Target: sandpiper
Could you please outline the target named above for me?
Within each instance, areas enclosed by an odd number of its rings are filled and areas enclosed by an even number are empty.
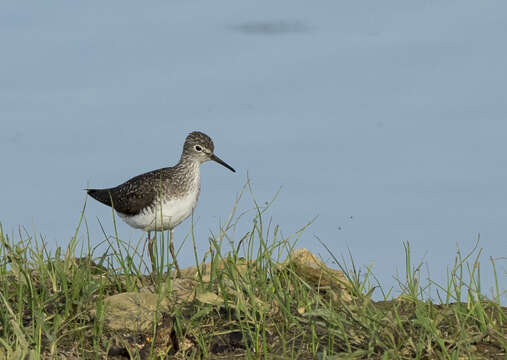
[[[214,145],[212,139],[202,132],[194,131],[188,135],[184,143],[180,161],[174,166],[159,169],[139,175],[113,188],[99,189],[86,189],[88,194],[103,204],[113,207],[117,213],[128,225],[148,232],[148,250],[153,269],[155,269],[155,261],[153,253],[153,241],[150,236],[152,231],[161,231],[170,230],[169,248],[178,277],[180,277],[180,271],[174,251],[173,239],[174,235],[173,229],[191,215],[196,205],[200,191],[200,164],[209,160],[214,160],[235,173],[234,169],[214,154]]]

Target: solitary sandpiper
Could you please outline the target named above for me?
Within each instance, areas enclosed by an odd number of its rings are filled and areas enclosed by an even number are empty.
[[[113,188],[99,189],[87,189],[88,194],[100,202],[114,208],[120,217],[131,226],[148,232],[148,249],[153,271],[155,267],[155,259],[153,253],[153,241],[150,236],[152,231],[159,231],[170,230],[169,248],[178,277],[180,277],[180,271],[174,251],[173,239],[174,235],[173,229],[191,215],[196,205],[200,191],[200,164],[209,160],[216,161],[235,173],[234,169],[214,154],[214,145],[212,139],[202,132],[194,131],[188,135],[184,143],[180,160],[175,166],[163,168],[139,175]]]

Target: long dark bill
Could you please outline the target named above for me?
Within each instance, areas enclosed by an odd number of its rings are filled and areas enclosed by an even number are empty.
[[[233,168],[226,163],[218,157],[216,155],[212,154],[210,157],[210,159],[222,165],[227,168],[233,172],[235,172],[234,168]]]

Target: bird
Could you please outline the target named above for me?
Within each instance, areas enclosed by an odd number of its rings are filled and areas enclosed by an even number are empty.
[[[199,131],[193,131],[186,137],[179,162],[171,167],[165,167],[138,175],[115,187],[100,189],[85,189],[89,196],[102,203],[113,208],[122,220],[132,227],[146,231],[147,235],[148,250],[152,266],[152,272],[157,268],[153,252],[153,240],[151,236],[151,231],[170,231],[169,249],[172,256],[177,278],[182,276],[179,268],[174,250],[174,228],[190,216],[193,212],[196,206],[200,192],[200,165],[207,161],[215,161],[235,173],[233,168],[214,154],[214,143],[209,136]]]

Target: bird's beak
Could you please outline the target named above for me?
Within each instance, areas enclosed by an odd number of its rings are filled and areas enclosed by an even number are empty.
[[[234,168],[233,168],[226,163],[218,157],[216,155],[212,154],[210,155],[210,159],[222,165],[227,168],[233,172],[235,172]]]

